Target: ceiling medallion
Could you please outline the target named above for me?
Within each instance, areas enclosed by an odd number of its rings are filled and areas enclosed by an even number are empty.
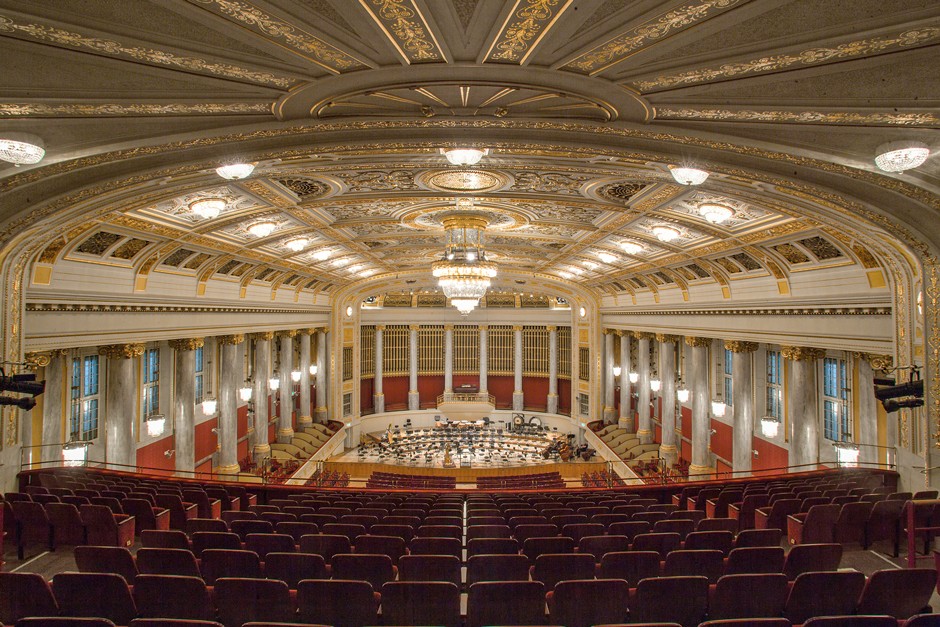
[[[432,190],[450,193],[473,193],[490,192],[505,187],[509,182],[508,177],[497,172],[472,169],[461,169],[459,170],[445,170],[433,171],[421,174],[418,178],[418,183]]]
[[[635,196],[646,187],[646,184],[629,182],[619,182],[607,185],[597,190],[597,195],[606,199],[618,202],[627,202]]]

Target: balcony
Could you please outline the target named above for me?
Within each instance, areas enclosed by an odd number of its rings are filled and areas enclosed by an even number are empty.
[[[495,409],[495,396],[485,393],[450,393],[441,394],[437,399],[437,409],[451,421],[467,421],[474,422],[490,416]]]

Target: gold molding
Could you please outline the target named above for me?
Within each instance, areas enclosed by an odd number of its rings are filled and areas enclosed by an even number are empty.
[[[937,127],[940,123],[940,117],[931,112],[922,112],[916,111],[898,112],[822,111],[771,109],[756,110],[751,109],[685,108],[669,107],[655,107],[656,118],[666,120],[694,120],[754,123],[785,123],[819,125],[880,126]]]
[[[118,103],[96,104],[74,103],[52,104],[44,103],[6,102],[0,104],[0,118],[51,117],[95,117],[154,116],[227,115],[272,115],[273,102],[189,103],[170,103],[166,104],[144,103]]]
[[[251,334],[251,339],[258,341],[269,341],[273,340],[274,336],[274,332],[270,331],[263,332],[256,332]]]
[[[242,343],[245,338],[244,334],[231,334],[229,335],[223,335],[217,336],[217,342],[221,345],[237,345]]]
[[[295,329],[290,329],[288,330],[280,330],[274,333],[279,338],[294,338],[299,332]]]
[[[382,324],[379,324],[374,326],[375,331],[382,331],[384,332],[386,328],[386,325]]]
[[[98,351],[99,355],[105,356],[109,359],[127,359],[139,357],[143,354],[145,348],[144,344],[138,343],[129,343],[127,344],[116,344],[99,346]]]
[[[51,362],[52,355],[46,352],[32,352],[24,354],[24,361],[27,363],[26,368],[34,372],[40,368],[48,366]]]
[[[416,324],[410,324],[408,328],[409,328],[410,331],[416,331],[420,330],[421,326],[422,325]]]
[[[204,338],[178,338],[169,340],[168,343],[171,348],[177,351],[191,351],[204,346]]]
[[[682,341],[682,336],[673,335],[660,333],[657,333],[655,337],[661,343],[678,343]]]
[[[894,359],[892,355],[883,355],[860,352],[852,353],[856,358],[864,360],[868,362],[873,370],[886,372],[893,369]]]
[[[694,347],[706,347],[710,346],[712,342],[712,338],[689,336],[685,336],[685,342],[687,346]]]
[[[438,44],[425,19],[413,0],[359,0],[361,5],[373,19],[394,47],[404,62],[408,64],[446,61],[443,51]]]
[[[826,352],[825,349],[809,347],[789,346],[781,346],[781,353],[784,358],[793,361],[815,361],[825,356]]]
[[[734,340],[725,340],[724,345],[725,349],[732,351],[734,353],[747,353],[754,352],[759,348],[759,344],[757,342]]]
[[[557,326],[555,325],[548,325],[544,328],[550,333],[558,331],[557,330]]]
[[[651,340],[655,339],[655,334],[650,332],[638,331],[633,331],[632,334],[633,338],[637,340]]]
[[[573,0],[564,0],[562,5],[559,0],[516,0],[511,10],[489,48],[482,58],[482,62],[509,63],[524,65],[537,46],[560,17],[571,4]]]

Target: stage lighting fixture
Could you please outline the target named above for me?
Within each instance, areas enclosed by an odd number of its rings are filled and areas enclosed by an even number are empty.
[[[902,408],[916,408],[924,405],[924,398],[910,397],[908,398],[883,400],[882,403],[886,413],[892,413]]]
[[[0,396],[0,405],[13,405],[25,410],[29,410],[36,406],[36,402],[35,397],[24,397],[16,398],[4,396]]]

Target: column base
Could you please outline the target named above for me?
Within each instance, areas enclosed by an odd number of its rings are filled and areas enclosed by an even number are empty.
[[[373,408],[375,413],[385,413],[384,398],[384,394],[373,394]]]
[[[236,475],[240,472],[240,468],[239,464],[235,463],[235,464],[220,466],[216,468],[216,473],[220,475]]]
[[[653,439],[653,434],[651,430],[647,429],[638,429],[636,432],[641,444],[648,444],[652,443]]]
[[[297,420],[298,431],[303,431],[311,426],[313,422],[312,416],[299,416]]]
[[[558,413],[558,394],[547,394],[547,405],[546,409],[547,413]]]
[[[620,416],[617,423],[619,428],[625,429],[629,432],[635,432],[635,426],[632,416]]]
[[[408,408],[412,411],[416,411],[420,409],[420,396],[418,391],[408,391]]]
[[[678,451],[676,445],[660,445],[659,454],[664,461],[667,467],[672,467],[678,462]]]
[[[605,406],[603,409],[603,420],[605,424],[613,423],[617,418],[617,414],[615,408],[611,406]]]
[[[277,430],[277,443],[290,443],[294,435],[294,431],[292,427],[286,427]]]
[[[324,424],[328,423],[328,408],[324,406],[320,406],[315,408],[314,414],[314,418],[317,423]]]
[[[706,480],[714,478],[715,469],[707,466],[692,464],[689,467],[689,476],[690,480]]]
[[[271,452],[270,444],[255,444],[253,451],[253,458],[256,464],[260,459],[262,459],[265,457],[269,457]]]
[[[524,396],[523,392],[514,390],[512,400],[513,411],[523,411],[524,407]]]

